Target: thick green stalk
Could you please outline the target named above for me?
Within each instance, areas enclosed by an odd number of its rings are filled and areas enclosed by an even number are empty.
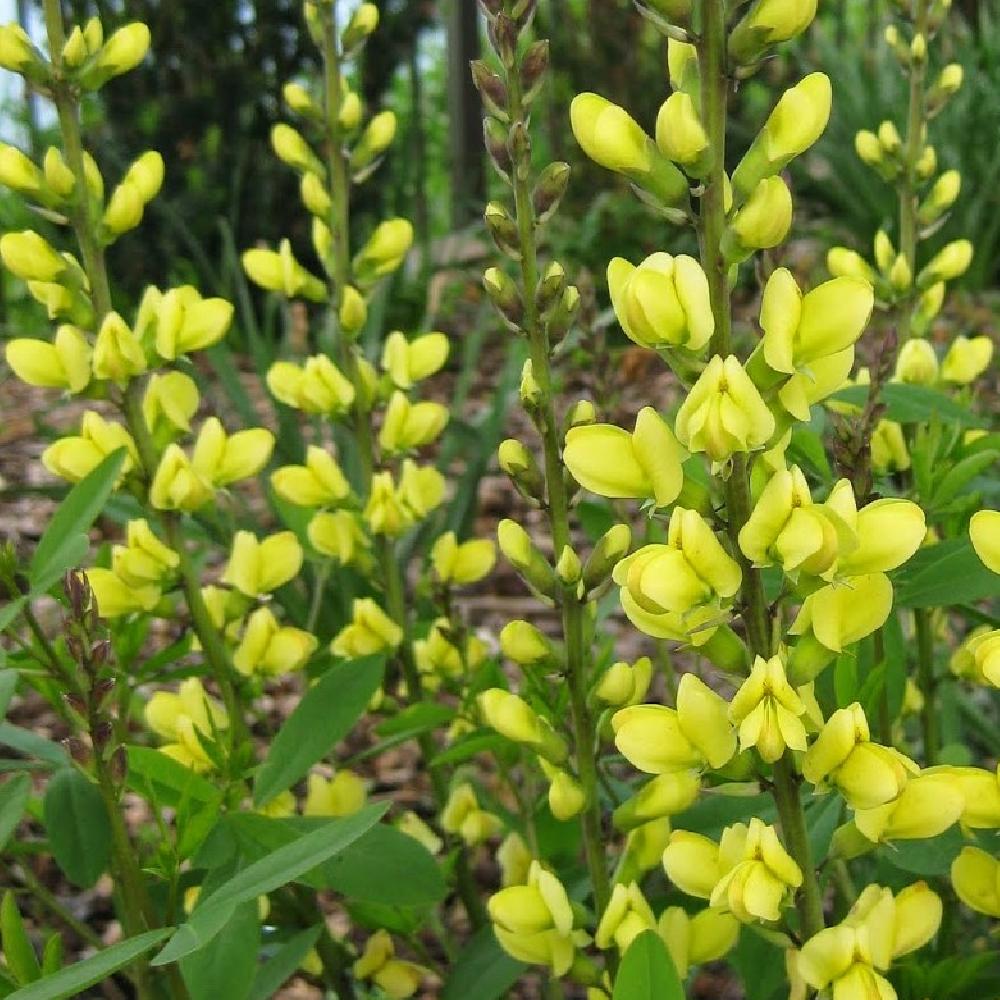
[[[701,36],[698,48],[702,82],[702,117],[712,152],[712,167],[703,197],[699,226],[702,265],[708,279],[716,327],[711,346],[713,354],[728,355],[732,349],[731,337],[732,315],[727,269],[721,245],[725,229],[724,180],[729,82],[726,67],[726,5],[724,0],[704,0],[702,7]],[[740,596],[748,644],[754,656],[770,657],[772,646],[768,609],[760,573],[750,565],[739,549],[738,535],[751,513],[749,465],[746,455],[734,454],[730,474],[726,484],[727,530],[744,575]],[[774,764],[773,789],[786,847],[803,872],[803,884],[797,900],[804,937],[809,938],[824,927],[821,896],[811,855],[797,777],[788,755]]]
[[[570,540],[569,507],[563,472],[555,414],[548,331],[538,312],[535,296],[539,277],[536,241],[536,226],[529,175],[530,153],[526,142],[514,165],[512,179],[521,256],[521,272],[524,306],[524,329],[528,337],[533,377],[540,390],[541,401],[537,411],[537,424],[542,441],[549,525],[552,537],[554,558],[558,559]],[[562,594],[562,619],[566,650],[566,667],[577,774],[587,802],[581,820],[585,854],[597,912],[603,913],[610,899],[610,886],[602,832],[602,818],[598,782],[593,719],[587,706],[588,662],[585,644],[585,607],[567,587]],[[511,121],[527,128],[527,117],[521,92],[519,71],[516,67],[508,76]]]

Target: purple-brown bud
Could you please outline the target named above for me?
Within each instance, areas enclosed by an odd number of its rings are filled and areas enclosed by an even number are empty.
[[[488,115],[484,120],[484,138],[487,151],[497,171],[505,178],[509,178],[513,168],[513,163],[508,148],[508,132],[504,124],[494,117]]]
[[[540,174],[532,194],[532,201],[536,219],[540,224],[548,221],[556,211],[567,188],[571,170],[568,164],[564,162],[558,161],[549,164]]]
[[[474,84],[481,95],[487,111],[506,119],[509,100],[507,87],[503,80],[482,60],[473,60],[470,65]]]
[[[504,66],[508,71],[513,69],[516,63],[519,28],[512,18],[505,13],[500,13],[488,27],[488,36],[492,47]]]
[[[546,38],[536,41],[529,46],[521,61],[520,72],[520,79],[524,102],[530,102],[538,92],[549,66],[549,42]]]

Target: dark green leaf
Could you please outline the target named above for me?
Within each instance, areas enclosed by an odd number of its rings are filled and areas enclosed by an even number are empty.
[[[209,781],[160,751],[146,747],[130,746],[127,750],[129,787],[147,794],[152,793],[160,804],[174,808],[183,800],[193,799],[202,802],[213,802],[220,799],[221,792]]]
[[[101,511],[114,486],[127,454],[126,449],[120,448],[108,456],[82,480],[71,489],[50,520],[37,546],[29,568],[29,577],[34,591],[45,591],[67,571],[78,565],[86,555],[89,545],[87,533]]]
[[[0,722],[0,744],[10,747],[29,757],[33,757],[46,762],[57,768],[61,768],[69,765],[69,759],[62,747],[55,743],[30,731],[5,722]]]
[[[494,1000],[504,995],[528,967],[506,954],[497,942],[491,927],[484,927],[471,938],[458,956],[451,968],[441,996],[441,1000]]]
[[[35,981],[41,977],[41,968],[36,954],[25,929],[13,891],[7,891],[0,906],[0,942],[7,967],[18,984],[25,985]]]
[[[901,840],[882,847],[879,852],[881,857],[895,867],[904,871],[923,876],[946,875],[963,846],[963,835],[956,824],[937,837],[920,840]]]
[[[1000,576],[989,571],[979,559],[967,538],[948,540],[919,550],[894,576],[894,581],[897,606],[916,608],[945,606],[970,603],[1000,596]]]
[[[454,710],[446,706],[432,702],[421,702],[410,706],[378,725],[375,730],[380,737],[387,737],[403,735],[410,737],[434,730],[452,721],[455,715]]]
[[[450,746],[434,756],[430,762],[430,767],[452,766],[465,761],[483,752],[493,752],[508,744],[504,737],[494,732],[479,731],[463,737]]]
[[[890,383],[882,386],[881,399],[887,406],[887,418],[900,423],[926,423],[936,415],[945,420],[964,426],[981,426],[982,421],[970,408],[957,402],[947,395],[937,390],[907,383]],[[839,391],[831,398],[863,406],[868,397],[868,386],[852,386]]]
[[[152,964],[159,966],[175,961],[204,947],[225,925],[236,907],[297,879],[336,855],[374,826],[388,808],[388,804],[371,805],[349,817],[330,821],[239,872],[207,898],[200,898],[189,920],[178,929],[165,947],[153,960]]]
[[[716,839],[725,827],[740,821],[745,821],[752,816],[760,817],[765,823],[773,822],[777,813],[772,796],[762,794],[742,795],[713,794],[701,798],[695,805],[676,816],[674,825],[678,828],[700,833]]]
[[[147,932],[118,943],[85,960],[44,978],[10,995],[9,1000],[62,1000],[66,998],[79,997],[86,988],[107,979],[113,973],[126,966],[167,937],[173,928],[165,928]]]
[[[267,756],[257,772],[254,790],[254,802],[258,808],[295,783],[348,732],[365,710],[372,696],[381,684],[384,670],[384,659],[378,655],[335,664],[307,692],[273,739]]]
[[[646,931],[638,936],[629,947],[624,956],[614,985],[613,1000],[685,1000],[684,990],[666,946],[655,931]]]
[[[831,793],[813,801],[807,806],[806,813],[807,830],[811,856],[814,866],[818,867],[824,862],[828,854],[833,835],[840,822],[842,811],[842,800],[838,795]]]
[[[249,992],[249,1000],[272,1000],[284,982],[297,971],[301,963],[320,936],[322,928],[318,925],[303,930],[282,944],[278,951],[258,970]]]
[[[260,940],[260,929],[257,900],[251,900],[237,907],[224,927],[206,947],[182,959],[179,966],[192,1000],[217,1000],[221,997],[231,1000],[247,1000],[257,971],[257,957]]]
[[[17,685],[18,679],[18,674],[16,670],[10,669],[0,670],[0,719],[5,715],[9,704]]]
[[[44,802],[44,820],[52,852],[59,866],[73,883],[84,888],[92,886],[107,868],[110,856],[110,824],[103,800],[97,787],[80,772],[71,768],[63,768],[54,774],[47,786]]]
[[[19,773],[0,785],[0,851],[4,848],[8,840],[22,818],[32,784],[30,776],[26,773]]]

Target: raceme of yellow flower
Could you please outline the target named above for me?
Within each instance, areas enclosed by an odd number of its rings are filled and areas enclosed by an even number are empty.
[[[640,346],[655,349],[681,348],[691,352],[700,352],[708,343],[715,329],[714,315],[711,308],[708,281],[698,261],[686,255],[673,256],[662,251],[651,255],[636,266],[617,256],[608,265],[608,285],[615,313],[626,335]]]
[[[403,641],[403,630],[370,598],[360,598],[354,600],[352,607],[352,620],[331,640],[330,649],[333,654],[347,659],[356,658],[394,649]]]
[[[271,474],[271,484],[278,496],[291,503],[305,507],[323,507],[336,505],[349,495],[350,487],[336,459],[327,450],[311,444],[307,449],[305,465],[282,466]]]
[[[239,642],[233,654],[233,664],[239,672],[248,675],[258,674],[267,677],[276,677],[302,668],[318,646],[318,641],[313,634],[297,628],[280,625],[268,607],[261,607],[248,616]]]
[[[807,710],[798,694],[787,681],[783,662],[779,655],[766,660],[758,656],[747,679],[732,698],[729,709],[729,717],[739,728],[740,750],[755,746],[763,759],[772,764],[788,750],[805,751],[807,747],[806,728],[801,718]]]
[[[207,695],[199,679],[190,678],[181,683],[177,692],[157,691],[147,702],[144,713],[146,723],[153,732],[168,742],[158,749],[195,772],[209,771],[213,766],[212,759],[206,751],[205,744],[213,741],[217,732],[228,728],[229,720],[223,706]]]
[[[393,331],[384,341],[381,363],[383,368],[388,374],[393,385],[400,389],[410,389],[415,383],[427,378],[441,369],[447,359],[450,347],[448,339],[445,334],[437,332],[427,333],[409,341],[401,331]]]
[[[348,410],[355,400],[355,388],[326,355],[317,355],[306,359],[302,366],[286,361],[276,362],[268,371],[266,379],[269,390],[278,400],[286,405],[306,412],[327,415],[338,415]]]
[[[307,794],[303,809],[303,815],[310,816],[345,817],[357,812],[366,804],[367,792],[364,781],[353,771],[344,769],[336,772],[333,777],[328,779],[315,772],[309,774],[307,781]]]
[[[320,512],[311,519],[307,527],[307,535],[310,545],[319,553],[332,558],[344,565],[353,562],[367,546],[367,537],[358,515],[350,510],[338,510],[330,512]]]
[[[268,594],[287,583],[296,576],[302,566],[303,550],[294,533],[290,531],[280,532],[260,540],[250,531],[237,531],[234,536],[229,560],[221,577],[221,582],[230,585],[249,597],[258,597]]]
[[[686,456],[669,426],[652,407],[645,407],[638,413],[632,434],[612,424],[591,424],[574,427],[567,432],[563,460],[572,475],[584,488],[604,497],[652,500],[657,507],[667,506],[678,498],[683,485],[683,472],[681,464]]]
[[[938,772],[923,772],[910,777],[898,796],[883,805],[855,811],[854,822],[858,830],[873,843],[903,839],[925,839],[938,836],[960,819],[966,809],[966,799],[960,784],[950,774]]]
[[[495,546],[490,539],[473,539],[459,544],[454,532],[449,531],[441,535],[435,542],[431,549],[430,558],[436,579],[442,583],[461,586],[478,582],[491,571],[495,562]]]
[[[678,687],[676,710],[658,705],[638,705],[619,710],[612,719],[616,747],[639,770],[652,774],[723,767],[736,753],[736,733],[728,718],[728,704],[693,674],[684,674]]]

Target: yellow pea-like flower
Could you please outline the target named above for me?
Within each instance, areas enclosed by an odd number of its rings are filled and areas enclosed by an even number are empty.
[[[645,546],[618,563],[613,574],[614,582],[624,589],[638,605],[653,613],[674,612],[682,615],[698,607],[720,599],[731,599],[741,586],[742,574],[738,564],[730,557],[706,521],[695,511],[676,507],[672,513],[668,531],[668,543]]]
[[[349,51],[362,40],[374,32],[379,22],[379,9],[377,4],[367,2],[359,5],[353,13],[342,35],[342,46],[345,51]]]
[[[289,406],[311,413],[326,414],[339,414],[345,412],[355,400],[355,388],[326,355],[317,355],[307,359],[302,367],[287,361],[277,362],[268,370],[266,378],[268,387],[275,398]]]
[[[147,381],[142,404],[143,418],[152,435],[173,436],[176,431],[190,432],[192,418],[197,411],[200,401],[197,385],[191,377],[180,371],[170,371],[165,373],[153,373]]]
[[[851,807],[857,810],[873,809],[897,798],[906,786],[910,776],[919,773],[919,768],[912,760],[890,747],[885,747],[871,741],[867,720],[860,704],[854,703],[849,707],[838,710],[829,719],[802,759],[802,772],[807,781],[821,787],[828,784],[837,788]]]
[[[28,35],[21,26],[13,22],[0,27],[0,67],[19,73],[24,72],[35,64],[41,64],[41,60]]]
[[[604,673],[595,689],[595,697],[609,706],[624,707],[640,703],[648,691],[652,676],[652,661],[647,657],[641,657],[632,664],[622,661],[616,662]]]
[[[496,857],[501,874],[501,887],[507,887],[513,885],[526,885],[531,864],[534,858],[524,839],[516,832],[511,832],[504,839],[497,850]]]
[[[418,841],[427,851],[433,855],[439,854],[443,847],[443,840],[431,828],[427,823],[411,810],[407,810],[398,819],[395,824],[397,830]]]
[[[153,694],[145,706],[144,717],[149,728],[168,743],[159,750],[197,772],[207,771],[214,765],[204,746],[204,741],[214,739],[215,732],[229,728],[229,719],[223,706],[208,696],[199,678],[190,678],[181,683],[177,692],[160,691]]]
[[[350,163],[352,170],[360,171],[368,167],[391,145],[396,133],[396,116],[390,109],[373,116],[351,152]]]
[[[125,386],[132,377],[145,371],[147,366],[145,352],[139,340],[117,312],[109,312],[103,320],[95,342],[92,359],[95,378],[112,381],[121,387]]]
[[[768,826],[755,816],[744,829],[741,824],[729,829],[733,831],[731,846],[724,837],[719,853],[736,858],[736,863],[724,873],[713,889],[710,898],[711,906],[730,913],[742,922],[779,920],[782,907],[788,902],[791,893],[801,885],[803,877],[799,866],[783,847],[773,826]]]
[[[418,520],[424,518],[442,503],[446,490],[446,483],[442,474],[431,465],[419,465],[410,459],[403,461],[398,492],[400,499],[412,519]]]
[[[970,521],[969,531],[971,542],[976,553],[985,566],[993,572],[1000,574],[1000,511],[990,510],[982,510],[973,515]]]
[[[739,921],[731,914],[708,908],[703,909],[691,916],[682,907],[674,906],[666,909],[661,915],[657,924],[657,931],[669,951],[678,974],[683,981],[692,967],[721,959],[736,945],[740,931]]]
[[[140,585],[123,580],[114,570],[94,567],[88,570],[86,574],[97,606],[102,617],[113,618],[137,612],[150,612],[157,606],[162,594],[160,586],[154,582],[146,582]]]
[[[280,532],[260,540],[251,531],[238,531],[234,536],[229,560],[221,578],[222,582],[235,588],[248,597],[259,597],[270,593],[287,583],[299,572],[303,559],[303,550],[294,533],[290,531]]]
[[[389,454],[407,451],[426,445],[434,441],[448,422],[448,409],[440,403],[428,401],[412,403],[402,391],[395,391],[390,399],[379,436],[380,447]]]
[[[675,427],[678,440],[692,452],[705,452],[717,463],[723,463],[736,452],[748,452],[763,448],[775,432],[775,419],[737,358],[731,355],[725,359],[717,355],[711,359],[678,411]]]
[[[538,762],[549,783],[547,798],[550,811],[557,820],[566,822],[578,815],[585,808],[587,800],[586,795],[578,781],[570,774],[551,763],[540,755]]]
[[[363,512],[364,521],[372,533],[393,536],[401,535],[414,524],[414,517],[397,490],[390,471],[373,474],[368,500]]]
[[[470,634],[464,635],[464,644],[459,645],[463,636],[456,635],[452,623],[446,618],[439,618],[432,625],[425,639],[418,639],[413,642],[414,655],[418,668],[430,680],[438,680],[442,677],[461,677],[465,671],[473,669],[481,663],[488,651],[486,644],[477,636]]]
[[[364,780],[353,771],[345,769],[336,772],[333,777],[328,779],[314,772],[309,775],[307,781],[307,793],[303,808],[303,815],[309,816],[342,817],[352,815],[362,809],[367,799],[367,789]]]
[[[909,779],[898,797],[880,806],[855,811],[854,821],[857,828],[867,839],[875,843],[903,839],[925,839],[938,836],[960,819],[965,809],[966,799],[959,784],[947,773],[918,773]]]
[[[112,567],[114,574],[128,586],[140,588],[152,585],[158,585],[178,568],[180,560],[179,554],[158,539],[145,519],[137,519],[129,522],[127,528],[126,545],[115,545],[112,550]]]
[[[279,625],[269,608],[263,607],[253,612],[248,618],[239,643],[233,655],[233,664],[239,672],[245,675],[259,674],[268,677],[276,677],[302,668],[318,646],[318,641],[313,634],[297,628]]]
[[[156,304],[156,326],[155,343],[157,353],[166,360],[171,360],[189,353],[209,347],[221,340],[230,326],[233,318],[233,305],[221,298],[204,298],[191,286],[181,286],[169,290],[161,296]]]
[[[41,236],[30,229],[25,231],[8,233],[0,238],[0,257],[8,270],[24,281],[55,282],[60,278],[68,267],[67,261]]]
[[[500,688],[491,688],[477,696],[478,707],[485,723],[514,742],[524,744],[540,755],[557,764],[562,762],[568,753],[565,742],[557,735],[548,722],[540,717],[528,703],[518,696]]]
[[[391,1000],[406,1000],[417,992],[429,971],[416,963],[395,958],[395,948],[387,931],[380,930],[368,939],[361,957],[353,964],[352,971],[356,979],[369,980]]]
[[[317,552],[330,557],[345,565],[354,561],[367,544],[365,533],[359,518],[353,511],[339,510],[330,512],[320,512],[313,517],[307,527],[307,535],[310,543]]]
[[[793,211],[791,193],[781,176],[763,178],[754,189],[747,201],[736,213],[731,224],[731,230],[743,252],[736,256],[743,259],[751,250],[772,248],[778,245],[785,239],[791,226]]]
[[[950,874],[952,883],[956,893],[965,905],[977,912],[996,918],[1000,918],[1000,861],[982,849],[966,845],[952,863]]]
[[[256,475],[264,466],[274,449],[274,434],[262,427],[255,427],[228,435],[219,418],[209,417],[201,426],[191,454],[191,468],[217,486],[225,486]]]
[[[69,198],[75,187],[75,176],[67,164],[60,150],[55,147],[49,147],[44,155],[42,168],[44,173],[45,184],[52,193],[59,199]]]
[[[816,14],[818,0],[758,0],[731,32],[728,45],[730,56],[737,62],[752,63],[759,59],[767,47],[797,37],[810,25]]]
[[[821,73],[813,73],[785,92],[776,104],[763,128],[738,166],[732,177],[733,188],[741,199],[748,198],[761,179],[778,174],[790,160],[804,152],[813,145],[826,128],[832,104],[832,89],[828,77]]]
[[[935,351],[930,342],[922,338],[914,338],[907,341],[901,348],[897,357],[895,372],[895,380],[904,383],[929,386],[935,384],[938,380],[940,365]]]
[[[619,883],[614,886],[611,898],[598,924],[595,934],[594,942],[597,948],[607,950],[614,946],[623,954],[638,935],[648,930],[654,930],[657,926],[655,917],[638,884],[633,882],[628,885]]]
[[[358,658],[396,649],[403,640],[404,636],[403,629],[370,598],[354,599],[352,607],[352,621],[335,636],[330,645],[331,652],[335,655],[347,659]]]
[[[843,922],[848,926],[867,930],[872,964],[881,969],[888,969],[894,959],[903,956],[921,948],[937,933],[943,914],[943,905],[940,897],[921,881],[908,886],[894,896],[891,890],[875,884],[868,885],[860,894]]]
[[[670,881],[686,894],[698,898],[709,899],[714,889],[728,869],[730,862],[735,863],[732,852],[727,852],[727,858],[723,859],[720,852],[720,845],[706,836],[685,830],[674,830],[671,835],[662,857],[665,872]],[[723,836],[731,839],[737,827],[729,827]]]
[[[138,463],[138,454],[134,441],[123,425],[106,420],[95,411],[86,411],[83,416],[78,434],[61,438],[47,448],[42,455],[42,463],[49,472],[71,482],[77,482],[83,479],[109,455],[120,448],[126,448],[127,455],[120,474],[125,475]]]
[[[678,687],[676,709],[655,705],[638,705],[619,710],[611,719],[617,748],[639,770],[652,774],[723,767],[736,752],[736,733],[728,718],[728,704],[693,674],[684,674]]]
[[[807,747],[806,729],[801,717],[807,711],[800,697],[788,682],[781,657],[775,656],[768,660],[757,657],[747,679],[734,695],[729,708],[729,718],[738,727],[741,751],[755,745],[764,761],[774,763],[788,750],[805,751]]]
[[[514,662],[523,665],[530,665],[542,662],[553,655],[552,645],[536,627],[523,620],[514,620],[506,625],[500,632],[500,644],[502,652]]]
[[[707,345],[715,329],[715,321],[711,306],[708,282],[700,264],[693,258],[685,255],[672,256],[663,252],[651,254],[636,267],[623,258],[613,258],[608,267],[608,284],[615,313],[626,335],[640,346],[655,349],[681,348],[698,353]]]
[[[92,350],[86,336],[75,326],[64,324],[58,328],[52,343],[36,339],[18,338],[8,341],[5,350],[6,361],[17,377],[26,383],[37,387],[65,389],[72,393],[81,392],[90,383]]]
[[[868,929],[841,924],[821,930],[807,941],[797,955],[797,971],[806,983],[820,990],[832,987],[832,995],[845,1000],[893,1000],[896,995],[892,986],[874,967]]]
[[[901,425],[894,421],[882,419],[877,424],[870,443],[872,466],[874,471],[883,475],[908,470],[912,464]]]
[[[652,500],[657,507],[666,507],[677,498],[683,485],[682,462],[686,456],[669,426],[652,407],[644,407],[637,416],[633,433],[611,424],[590,424],[571,428],[566,436],[563,460],[572,475],[584,488],[604,497]]]
[[[243,268],[250,280],[266,290],[283,294],[289,298],[302,297],[318,302],[324,301],[328,294],[325,283],[307,270],[295,259],[289,240],[281,240],[278,251],[257,248],[246,251],[242,257]]]
[[[941,364],[940,375],[943,381],[958,385],[966,385],[978,378],[989,366],[993,356],[993,343],[990,337],[984,336],[969,338],[958,336],[952,342]]]
[[[845,581],[827,585],[807,597],[789,631],[791,635],[812,636],[827,650],[837,652],[867,636],[885,624],[892,607],[893,595],[892,585],[885,573],[876,572],[850,577]]]
[[[658,775],[648,782],[634,795],[614,811],[614,822],[617,829],[629,830],[638,825],[682,812],[695,802],[701,789],[700,772],[693,770],[673,771]]]
[[[467,782],[454,786],[451,791],[440,816],[441,826],[445,832],[456,834],[462,838],[468,846],[475,846],[489,839],[497,834],[502,826],[499,818],[480,808],[475,790],[471,784]]]
[[[778,372],[791,373],[809,366],[817,360],[839,354],[855,344],[869,320],[874,304],[874,294],[870,285],[862,279],[851,277],[836,277],[803,295],[790,271],[781,267],[773,272],[766,285],[761,308],[760,320],[763,331],[763,353],[769,367]]]
[[[197,470],[182,449],[177,444],[169,444],[162,454],[150,486],[149,499],[154,509],[194,511],[211,501],[214,496],[214,488],[210,479]]]
[[[97,56],[95,66],[83,77],[89,86],[96,86],[108,79],[128,72],[143,60],[150,47],[151,39],[149,28],[143,22],[132,22],[115,31],[104,44]]]
[[[945,775],[950,784],[963,795],[965,804],[959,819],[963,827],[969,829],[1000,829],[1000,770],[992,771],[982,768],[945,765],[925,769],[923,775]]]
[[[493,568],[496,554],[493,542],[487,539],[473,539],[462,543],[458,542],[454,532],[449,531],[439,537],[432,547],[430,556],[435,576],[440,581],[461,586],[477,582],[487,575]]]
[[[827,269],[833,277],[847,277],[873,284],[876,276],[874,270],[865,258],[855,251],[842,247],[833,247],[827,253]]]
[[[333,505],[345,499],[350,492],[350,487],[336,459],[327,450],[311,444],[307,449],[305,465],[284,466],[271,474],[271,484],[275,492],[284,500],[305,507],[320,507]]]
[[[402,264],[413,242],[413,227],[406,219],[395,218],[380,224],[373,232],[366,243],[354,259],[353,266],[361,283],[368,284],[394,271]]]
[[[657,146],[667,158],[683,166],[696,175],[704,170],[704,155],[709,147],[709,140],[696,106],[690,95],[678,89],[662,104],[657,117],[655,133]]]
[[[447,359],[450,347],[447,335],[437,332],[428,333],[409,341],[401,331],[393,331],[386,339],[383,349],[381,364],[395,386],[400,389],[410,389],[415,383],[432,375],[441,369]]]

